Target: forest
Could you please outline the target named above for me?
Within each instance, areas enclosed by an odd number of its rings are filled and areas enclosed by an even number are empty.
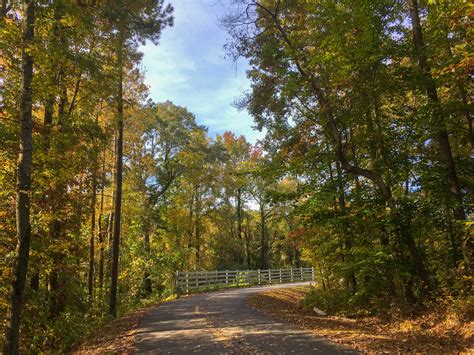
[[[234,0],[220,25],[228,32],[227,56],[248,60],[251,89],[235,100],[235,106],[252,114],[257,129],[266,131],[265,138],[254,143],[230,131],[212,137],[191,111],[170,101],[153,103],[145,83],[140,46],[147,42],[158,45],[163,31],[173,31],[173,6],[162,0],[37,0],[1,1],[0,16],[0,307],[3,353],[65,352],[96,327],[139,306],[172,297],[174,273],[178,270],[222,270],[314,266],[319,288],[344,306],[365,314],[377,314],[390,307],[410,315],[440,301],[472,313],[474,146],[472,114],[473,72],[473,3],[463,0]]]

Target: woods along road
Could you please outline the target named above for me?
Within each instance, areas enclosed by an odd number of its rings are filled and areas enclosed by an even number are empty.
[[[354,352],[322,338],[317,337],[311,333],[281,322],[256,311],[246,304],[245,299],[252,294],[271,289],[306,285],[310,283],[299,283],[241,288],[184,297],[173,301],[164,303],[153,309],[143,317],[137,329],[135,347],[138,353],[165,353],[179,354],[195,352],[200,353],[294,353],[349,354]]]

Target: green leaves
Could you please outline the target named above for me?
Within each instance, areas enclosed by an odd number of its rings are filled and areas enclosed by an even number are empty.
[[[442,260],[460,263],[460,232],[449,227],[455,224],[452,213],[461,205],[452,200],[447,184],[446,170],[437,136],[446,124],[457,173],[464,189],[462,194],[466,202],[472,198],[472,174],[468,173],[472,156],[466,150],[472,150],[470,119],[466,89],[472,86],[463,70],[470,54],[468,40],[470,33],[468,29],[469,5],[464,1],[431,1],[426,8],[421,4],[423,43],[434,80],[428,80],[427,71],[418,69],[419,57],[415,50],[406,3],[386,0],[372,1],[340,1],[267,3],[253,11],[242,12],[228,18],[226,25],[240,54],[250,60],[249,78],[252,82],[252,91],[246,98],[247,107],[259,125],[267,131],[264,147],[267,151],[265,175],[276,180],[295,176],[301,191],[294,195],[275,192],[269,194],[277,205],[287,198],[292,204],[291,214],[298,215],[297,222],[306,228],[304,235],[305,252],[326,277],[325,285],[352,290],[354,298],[343,302],[374,302],[380,306],[379,300],[404,299],[413,295],[422,298],[419,269],[426,263],[428,269],[442,270]],[[383,195],[372,185],[378,181],[363,172],[357,177],[355,166],[377,174],[391,193]],[[432,271],[431,277],[455,284],[456,273],[439,273]],[[436,102],[426,94],[427,84],[432,82],[439,98]],[[234,19],[258,24],[243,29]],[[440,248],[449,244],[449,258]],[[244,1],[250,10],[256,4]],[[405,296],[399,286],[407,287]],[[383,292],[387,289],[397,290],[392,293]]]

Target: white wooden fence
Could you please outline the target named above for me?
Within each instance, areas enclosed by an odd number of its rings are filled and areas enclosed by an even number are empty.
[[[204,271],[176,271],[176,290],[178,294],[183,293],[187,293],[191,290],[214,288],[236,287],[241,286],[267,284],[284,283],[304,281],[314,281],[314,268],[310,267],[307,268],[271,269],[259,270],[246,270]]]

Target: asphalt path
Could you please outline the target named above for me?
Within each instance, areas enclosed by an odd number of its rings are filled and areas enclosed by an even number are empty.
[[[357,353],[336,344],[288,324],[280,322],[255,310],[246,304],[245,299],[252,294],[271,289],[306,285],[310,283],[299,283],[241,288],[195,295],[184,297],[159,305],[144,316],[138,327],[135,340],[136,353],[159,354],[184,354],[191,353],[214,354],[242,354],[246,353],[263,354],[353,354]]]

